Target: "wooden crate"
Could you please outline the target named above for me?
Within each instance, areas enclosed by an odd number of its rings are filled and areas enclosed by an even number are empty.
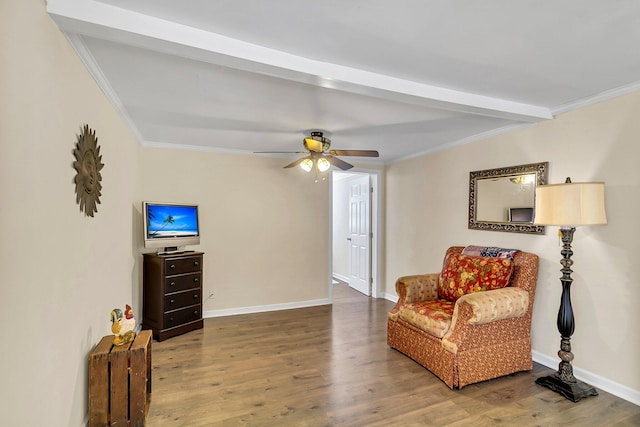
[[[89,426],[144,426],[151,393],[151,350],[152,334],[150,330],[140,331],[133,342],[120,346],[113,346],[113,335],[103,337],[89,356]]]

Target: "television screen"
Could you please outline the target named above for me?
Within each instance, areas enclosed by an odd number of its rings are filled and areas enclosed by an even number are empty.
[[[200,236],[199,229],[198,206],[193,205],[166,203],[143,202],[144,238],[145,247],[152,248],[173,247],[198,244]]]
[[[523,208],[509,208],[509,221],[512,222],[533,223],[533,219],[534,209],[530,207]]]

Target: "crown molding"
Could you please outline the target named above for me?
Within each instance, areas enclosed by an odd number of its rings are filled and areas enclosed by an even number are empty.
[[[143,139],[141,134],[134,122],[131,118],[123,104],[103,73],[95,58],[85,44],[81,36],[72,33],[68,33],[63,31],[63,33],[78,55],[96,82],[110,102],[132,133],[139,144],[142,145]]]

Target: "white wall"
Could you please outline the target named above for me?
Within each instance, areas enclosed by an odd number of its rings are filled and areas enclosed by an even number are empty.
[[[350,234],[349,228],[350,194],[353,181],[365,175],[369,176],[372,190],[371,207],[371,230],[373,234],[371,245],[371,270],[374,287],[372,295],[378,298],[380,291],[379,285],[384,267],[384,252],[383,248],[384,236],[384,214],[381,208],[383,203],[384,195],[384,166],[363,165],[357,166],[347,172],[340,172],[334,171],[333,178],[332,203],[333,220],[332,225],[332,263],[334,276],[348,282],[350,275],[350,243],[347,239]]]
[[[560,249],[555,227],[547,227],[546,235],[528,235],[467,229],[468,205],[468,180],[470,171],[538,162],[549,161],[549,183],[561,183],[569,175],[573,181],[604,181],[606,185],[606,201],[609,225],[578,228],[574,237],[572,302],[576,319],[576,329],[572,339],[574,367],[632,389],[630,393],[640,396],[640,336],[637,331],[640,317],[636,304],[640,299],[640,285],[635,263],[640,227],[640,176],[637,172],[637,160],[640,156],[640,92],[560,115],[554,120],[493,138],[387,166],[386,239],[386,293],[395,294],[394,283],[397,276],[415,273],[439,271],[445,249],[449,246],[473,244],[513,247],[536,253],[542,258],[534,310],[532,338],[534,351],[555,360],[560,340],[556,325],[560,296]]]
[[[137,248],[133,244],[135,214],[133,203],[139,196],[139,146],[88,73],[75,52],[47,14],[42,0],[0,1],[0,219],[0,321],[3,326],[0,360],[2,426],[80,426],[85,424],[88,392],[88,354],[101,337],[110,333],[109,312],[131,302],[138,315],[140,305],[135,296],[139,272]],[[95,130],[103,159],[101,203],[94,218],[85,217],[76,205],[73,162],[76,137],[85,123]]]

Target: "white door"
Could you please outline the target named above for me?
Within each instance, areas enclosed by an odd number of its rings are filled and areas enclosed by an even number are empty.
[[[349,210],[349,230],[350,234],[349,238],[350,248],[350,277],[349,286],[368,296],[371,296],[371,242],[370,187],[368,174],[352,179],[350,185]]]

